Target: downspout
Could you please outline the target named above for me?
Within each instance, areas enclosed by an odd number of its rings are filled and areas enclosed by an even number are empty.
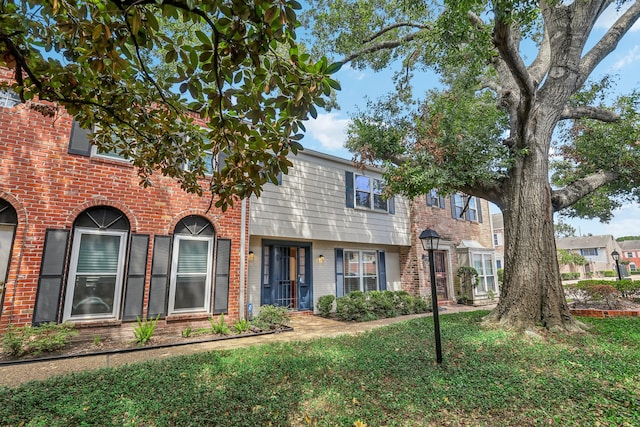
[[[239,317],[241,320],[245,319],[245,289],[246,285],[245,281],[246,261],[245,252],[246,254],[246,240],[247,218],[247,199],[243,198],[241,202],[241,219],[240,242],[240,274],[239,305]]]

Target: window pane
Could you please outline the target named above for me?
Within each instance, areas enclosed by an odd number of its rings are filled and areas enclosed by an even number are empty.
[[[213,173],[214,168],[213,155],[211,152],[206,152],[204,156],[205,168],[205,174],[210,175],[214,174]]]
[[[374,194],[382,194],[384,190],[385,186],[385,185],[384,181],[375,179],[373,181],[373,186]]]
[[[484,259],[484,271],[485,275],[489,276],[493,276],[493,264],[490,256],[485,256]]]
[[[360,278],[358,277],[351,277],[349,278],[345,278],[345,295],[351,292],[359,289]]]
[[[483,265],[481,256],[479,255],[474,254],[473,257],[473,265],[474,267],[477,271],[480,276],[484,275],[483,274]]]
[[[355,189],[358,190],[367,192],[371,192],[370,185],[370,180],[369,178],[364,176],[356,175],[355,180]]]
[[[372,291],[376,291],[377,289],[377,280],[375,276],[373,277],[366,277],[362,280],[364,280],[365,292]]]
[[[487,290],[491,290],[495,292],[495,284],[494,277],[492,276],[488,276],[486,277],[487,285]]]
[[[77,266],[77,273],[116,273],[118,268],[120,241],[121,236],[116,235],[82,234],[79,250]]]
[[[74,287],[71,315],[100,314],[112,314],[114,299],[116,284],[116,275],[77,275]]]
[[[345,276],[360,276],[359,265],[359,252],[345,251],[344,256],[344,272]]]
[[[383,210],[387,211],[387,200],[382,197],[383,196],[378,195],[374,195],[374,208],[377,209]]]
[[[199,308],[204,307],[205,303],[206,275],[200,275],[196,276],[177,276],[176,281],[175,300],[174,309],[180,309]]]
[[[179,248],[177,274],[192,273],[206,273],[208,264],[208,250],[209,241],[199,240],[187,240],[183,239],[179,241]]]
[[[371,194],[358,191],[356,191],[356,206],[369,208],[370,206],[370,195]]]
[[[376,252],[363,252],[363,275],[376,275],[376,267],[375,263],[376,259]]]
[[[6,277],[9,263],[12,243],[13,242],[14,226],[8,226],[0,225],[0,282],[4,282]]]

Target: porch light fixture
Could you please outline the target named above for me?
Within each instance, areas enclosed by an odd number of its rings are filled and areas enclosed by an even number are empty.
[[[436,356],[437,365],[442,366],[442,356],[440,330],[436,283],[435,273],[434,250],[437,250],[440,236],[434,229],[426,228],[419,236],[424,250],[428,251],[429,257],[429,264],[431,288],[432,306],[434,325]]]
[[[324,263],[325,259],[323,255],[322,254],[318,256],[318,263]]]
[[[248,259],[249,261],[253,261],[255,257],[254,252],[250,250],[248,254]]]
[[[614,248],[614,250],[611,254],[611,255],[614,260],[616,265],[616,269],[618,278],[618,280],[622,280],[621,275],[619,264],[620,255]]]

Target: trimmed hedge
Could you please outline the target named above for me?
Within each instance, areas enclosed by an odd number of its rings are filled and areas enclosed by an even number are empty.
[[[561,279],[564,280],[572,280],[579,279],[580,277],[580,273],[578,272],[568,272],[566,273],[561,273]]]
[[[414,297],[405,291],[372,291],[365,293],[358,291],[353,291],[346,296],[336,299],[336,315],[340,320],[351,321],[369,321],[384,318],[396,317],[402,315],[414,314],[427,312],[431,310],[431,305],[429,301],[416,297]]]
[[[620,297],[628,299],[640,296],[640,281],[627,279],[621,280],[604,280],[593,279],[591,280],[582,280],[574,284],[568,284],[564,285],[565,292],[579,303],[586,303],[590,301],[605,301],[611,308]]]

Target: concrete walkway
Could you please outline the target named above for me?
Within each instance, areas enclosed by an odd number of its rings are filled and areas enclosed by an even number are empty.
[[[53,376],[108,367],[113,367],[145,361],[151,359],[160,359],[215,350],[223,350],[275,342],[287,342],[311,340],[316,338],[331,337],[347,334],[355,335],[375,328],[405,320],[432,315],[428,314],[412,315],[369,322],[354,322],[348,323],[327,319],[317,316],[302,316],[292,318],[291,323],[294,331],[225,340],[199,343],[129,352],[82,356],[48,361],[36,361],[6,366],[0,366],[0,385],[14,387],[31,380],[42,380]],[[445,306],[440,315],[483,309],[492,309],[495,305],[478,307],[459,305]]]

